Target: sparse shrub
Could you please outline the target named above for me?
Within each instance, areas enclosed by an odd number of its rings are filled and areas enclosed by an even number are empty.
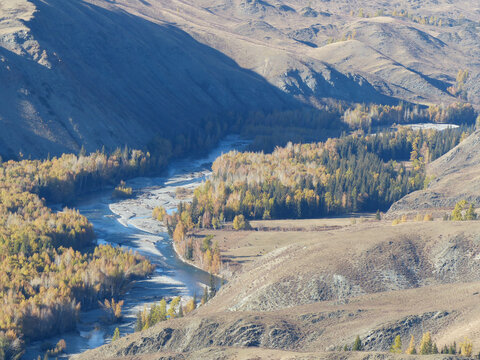
[[[50,356],[56,356],[61,354],[65,351],[67,346],[65,341],[64,339],[60,339],[54,348],[47,350],[45,356],[46,354],[47,358]]]

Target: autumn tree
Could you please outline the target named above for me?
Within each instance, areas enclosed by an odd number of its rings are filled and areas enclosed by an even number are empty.
[[[390,352],[400,354],[402,353],[402,343],[400,335],[397,335],[395,338],[394,342],[391,347],[390,350]]]
[[[178,222],[178,223],[175,228],[174,235],[173,233],[173,238],[175,242],[179,243],[183,241],[185,237],[185,228],[182,222]]]
[[[467,357],[471,357],[473,349],[473,345],[471,341],[467,338],[465,336],[463,343],[462,341],[459,345],[460,347],[460,354],[463,356]]]
[[[113,342],[119,339],[120,337],[120,331],[118,327],[116,327],[112,338],[112,342]]]
[[[242,214],[235,216],[235,217],[233,221],[233,228],[236,230],[247,230],[251,228],[250,224],[249,224],[248,220],[246,220],[243,214]]]
[[[465,220],[476,220],[477,218],[477,216],[474,204],[472,203],[467,210],[465,214]]]
[[[409,345],[405,353],[413,355],[413,354],[417,354],[414,337],[412,334],[411,337]]]
[[[422,339],[420,345],[420,349],[419,353],[422,355],[427,355],[432,353],[433,346],[430,332],[427,332],[423,334]]]

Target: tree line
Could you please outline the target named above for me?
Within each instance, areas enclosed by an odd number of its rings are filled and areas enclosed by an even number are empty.
[[[467,135],[460,129],[451,129],[440,132],[432,130],[416,131],[403,128],[398,131],[374,135],[356,134],[328,140],[322,143],[300,144],[289,144],[285,147],[276,149],[272,154],[234,151],[223,155],[214,161],[212,179],[195,189],[192,203],[179,205],[177,214],[164,215],[173,235],[177,229],[181,235],[196,227],[205,228],[217,228],[225,221],[231,221],[238,215],[244,215],[236,220],[253,219],[311,218],[361,211],[386,210],[392,203],[411,192],[422,188],[429,182],[425,177],[425,164],[437,158],[459,143]]]
[[[455,341],[449,345],[445,344],[443,347],[439,348],[432,338],[431,333],[428,331],[422,334],[422,338],[417,351],[417,346],[413,335],[410,335],[410,339],[409,344],[405,351],[403,351],[403,343],[400,335],[396,336],[389,350],[391,353],[400,354],[404,353],[410,355],[423,355],[442,354],[459,355],[465,357],[471,357],[473,352],[473,345],[470,339],[465,336],[464,340],[457,345]],[[365,347],[360,337],[358,334],[352,345],[345,344],[343,348],[344,351],[364,351]],[[477,357],[480,358],[480,352]]]

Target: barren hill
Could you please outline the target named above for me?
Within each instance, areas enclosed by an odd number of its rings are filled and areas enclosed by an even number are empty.
[[[397,217],[403,214],[415,214],[419,212],[438,211],[450,212],[454,207],[456,203],[462,200],[466,200],[477,205],[480,203],[480,159],[478,155],[480,148],[480,131],[476,131],[456,147],[440,158],[428,165],[427,170],[427,174],[432,180],[426,189],[411,193],[392,205],[388,213],[389,217]]]
[[[0,154],[14,156],[21,150],[24,154],[42,155],[79,150],[82,144],[89,150],[126,144],[142,147],[156,133],[166,133],[166,129],[193,128],[210,116],[220,116],[229,113],[299,107],[298,100],[314,106],[328,99],[362,102],[391,103],[399,99],[421,103],[449,103],[462,98],[479,106],[480,10],[477,3],[471,0],[403,1],[387,3],[376,0],[363,1],[247,0],[70,0],[4,0],[0,6]],[[467,70],[469,75],[459,84],[455,83],[458,70]],[[452,86],[459,89],[454,97],[447,89]]]
[[[387,351],[396,335],[401,335],[405,344],[411,334],[420,339],[422,332],[429,330],[440,346],[467,336],[475,343],[480,343],[480,328],[478,323],[480,282],[478,267],[480,252],[478,240],[479,222],[470,222],[466,228],[463,224],[449,222],[409,223],[394,227],[388,222],[371,221],[358,225],[347,226],[337,230],[318,232],[302,232],[252,233],[259,243],[291,238],[289,245],[275,249],[248,265],[242,273],[232,279],[209,303],[184,318],[166,321],[146,331],[128,336],[118,341],[80,355],[75,359],[109,358],[170,353],[188,357],[196,352],[220,351],[225,357],[235,349],[256,348],[296,352],[300,359],[304,351],[328,358],[324,353],[351,344],[356,335],[361,335],[367,350]]]

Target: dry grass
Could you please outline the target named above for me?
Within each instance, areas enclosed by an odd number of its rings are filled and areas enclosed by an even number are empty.
[[[216,238],[225,241],[220,244],[223,253],[243,263],[243,269],[231,278],[214,299],[185,318],[163,323],[143,333],[132,335],[116,343],[85,354],[82,359],[111,356],[126,348],[135,348],[154,353],[158,351],[186,352],[186,357],[213,354],[222,354],[229,358],[240,358],[254,354],[257,349],[239,350],[235,344],[253,340],[261,348],[275,346],[288,352],[278,352],[260,349],[257,353],[274,358],[292,358],[306,356],[305,351],[313,352],[317,358],[335,358],[331,350],[353,342],[356,335],[360,335],[368,345],[368,349],[387,350],[396,335],[401,335],[406,347],[411,333],[419,341],[422,331],[431,331],[434,340],[439,346],[468,337],[473,340],[475,353],[480,350],[480,245],[478,241],[480,222],[411,222],[392,227],[389,221],[369,221],[328,231],[248,231],[243,232],[223,231],[215,232]],[[163,329],[168,329],[169,338],[161,347],[150,340],[165,333]],[[288,226],[311,226],[309,221],[291,221]],[[367,354],[347,354],[351,358],[362,358]],[[269,340],[274,333],[283,335],[275,341]],[[279,226],[268,222],[263,225]],[[228,348],[218,349],[219,344]],[[252,327],[260,330],[252,333]]]

